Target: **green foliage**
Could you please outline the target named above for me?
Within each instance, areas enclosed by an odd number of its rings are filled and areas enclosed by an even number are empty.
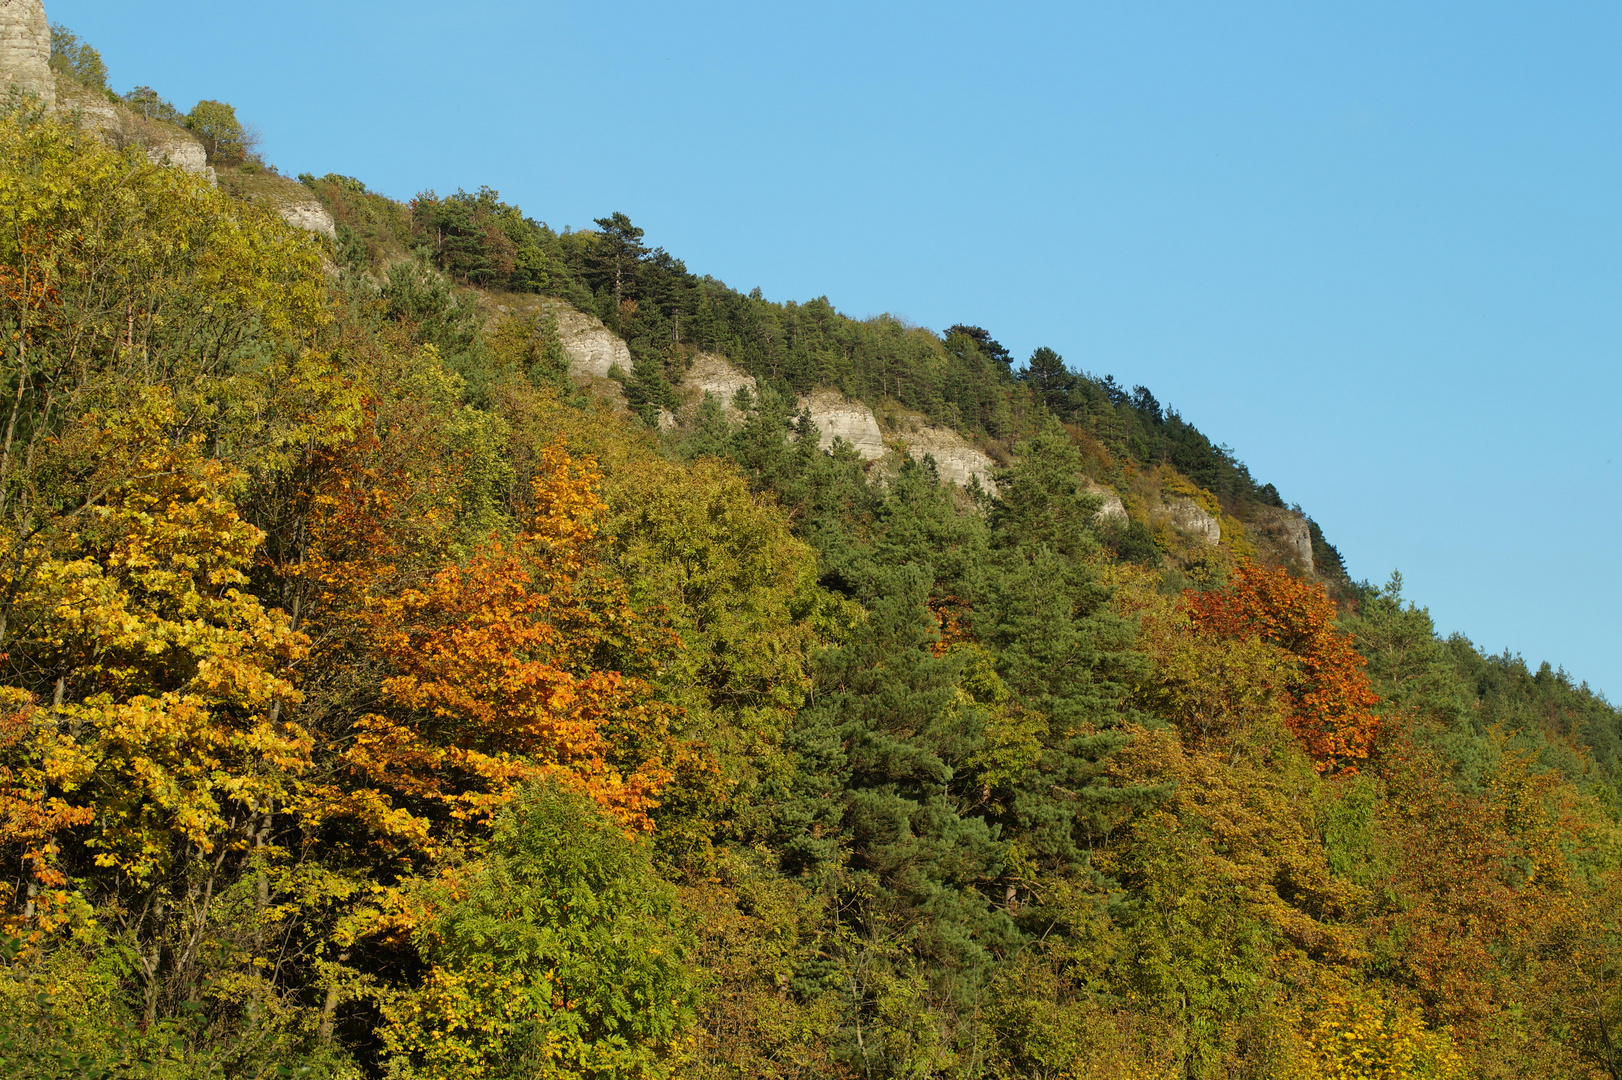
[[[1508,732],[1515,746],[1535,751],[1543,764],[1585,787],[1601,781],[1622,761],[1622,713],[1604,699],[1545,663],[1534,673],[1520,657],[1484,655],[1462,636],[1441,640],[1427,611],[1403,600],[1401,575],[1396,572],[1381,591],[1364,586],[1356,615],[1346,620],[1360,651],[1370,658],[1369,672],[1390,713],[1410,716],[1422,723],[1426,738],[1452,763],[1455,779],[1465,790],[1478,791],[1497,754],[1491,732]]]
[[[1592,1076],[1616,1067],[1621,723],[1614,707],[1561,673],[1447,639],[1391,585],[1350,591],[1345,623],[1383,700],[1370,752],[1320,774],[1288,725],[1315,691],[1312,655],[1278,647],[1276,627],[1334,607],[1306,581],[1208,622],[1223,593],[1179,595],[1180,572],[1215,584],[1249,544],[1224,518],[1224,546],[1189,555],[1142,517],[1166,492],[1236,516],[1284,501],[1147,391],[1073,371],[1045,348],[1020,372],[985,328],[958,324],[941,336],[890,317],[851,321],[822,299],[780,305],[691,273],[621,213],[558,234],[486,189],[400,206],[350,176],[299,177],[338,221],[337,271],[308,237],[206,185],[19,112],[0,128],[0,393],[10,403],[0,466],[0,847],[15,871],[0,890],[0,1072],[21,1076],[1181,1077]],[[838,386],[892,421],[955,424],[1006,464],[994,494],[942,488],[932,461],[868,461],[837,441],[826,454],[797,392]],[[555,299],[595,314],[629,342],[631,423],[570,383]],[[720,351],[753,373],[758,389],[701,402],[685,431],[650,430],[696,351]],[[1091,479],[1112,482],[1135,517],[1100,520]],[[1333,577],[1339,558],[1310,524],[1318,569]],[[129,103],[163,120],[164,102],[139,89]]]
[[[51,41],[50,66],[53,71],[66,75],[85,86],[100,90],[107,90],[108,71],[99,51],[61,24],[52,24],[51,29]]]
[[[256,147],[258,137],[238,120],[234,107],[228,103],[212,100],[203,100],[198,102],[186,116],[186,126],[201,140],[210,163],[233,164],[240,162]]]
[[[873,583],[884,597],[844,646],[818,657],[816,703],[801,711],[792,741],[800,758],[793,795],[781,812],[786,864],[797,873],[816,873],[844,861],[856,878],[847,887],[867,895],[858,923],[867,935],[883,934],[882,928],[907,928],[899,942],[941,981],[977,980],[994,954],[1013,947],[1014,926],[985,900],[1001,871],[1002,851],[994,827],[976,812],[980,792],[970,761],[981,747],[989,717],[986,708],[961,686],[969,670],[963,654],[933,655],[938,631],[926,606],[928,577],[909,567]]]
[[[173,104],[162,98],[152,87],[138,86],[125,93],[122,98],[125,105],[142,115],[145,119],[159,121],[185,127],[186,117]]]
[[[391,265],[380,287],[379,297],[385,316],[397,326],[412,345],[434,347],[447,368],[461,376],[472,399],[484,401],[493,375],[488,352],[480,332],[475,295],[455,288],[448,279],[422,263],[408,260]]]
[[[655,876],[646,850],[581,798],[544,785],[528,789],[504,811],[483,857],[435,900],[440,913],[416,938],[429,973],[420,989],[385,1000],[383,1038],[396,1076],[653,1078],[672,1075],[683,1054],[695,998],[689,963],[694,941],[671,888]]]

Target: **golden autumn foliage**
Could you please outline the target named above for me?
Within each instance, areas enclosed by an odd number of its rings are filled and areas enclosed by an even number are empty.
[[[1446,1034],[1428,1028],[1423,1019],[1411,1011],[1367,995],[1334,994],[1318,1004],[1307,1039],[1311,1054],[1310,1066],[1301,1074],[1311,1080],[1464,1080],[1470,1072]]]
[[[76,510],[69,543],[20,561],[27,572],[7,582],[17,598],[8,627],[11,648],[29,657],[31,669],[14,673],[44,692],[10,691],[24,700],[8,718],[7,754],[14,791],[31,779],[31,801],[14,798],[6,813],[7,838],[32,843],[41,884],[53,884],[47,858],[68,841],[88,849],[96,865],[138,884],[165,873],[190,850],[206,856],[246,838],[251,811],[287,798],[312,749],[309,736],[283,709],[299,699],[286,673],[307,644],[279,612],[267,612],[242,586],[260,534],[238,517],[227,493],[239,480],[229,467],[202,455],[196,439],[173,445],[162,433],[174,416],[166,397],[157,394],[137,412],[117,419],[91,418],[108,459],[118,463],[122,478]]]

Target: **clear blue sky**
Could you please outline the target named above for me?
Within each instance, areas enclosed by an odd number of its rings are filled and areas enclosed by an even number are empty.
[[[1622,700],[1618,401],[1622,375],[1622,6],[1612,3],[1251,2],[735,4],[360,3],[47,0],[47,13],[101,49],[117,89],[147,83],[184,109],[200,98],[226,99],[264,132],[266,155],[286,172],[345,172],[395,197],[488,185],[556,228],[622,210],[692,269],[780,300],[826,296],[852,316],[891,311],[926,327],[980,323],[1022,357],[1045,343],[1077,367],[1149,387],[1318,520],[1356,577],[1383,581],[1394,567],[1443,630],[1557,666]]]

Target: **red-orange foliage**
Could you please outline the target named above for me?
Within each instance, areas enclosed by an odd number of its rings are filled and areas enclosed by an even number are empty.
[[[572,458],[559,442],[546,450],[533,485],[533,506],[523,531],[507,543],[492,541],[465,562],[444,565],[421,584],[368,598],[357,622],[388,671],[381,688],[385,706],[356,720],[340,759],[352,782],[320,793],[325,812],[360,818],[379,833],[435,849],[433,818],[482,820],[507,801],[519,784],[544,776],[584,793],[631,828],[647,828],[654,795],[670,776],[658,754],[665,741],[667,711],[644,681],[601,667],[596,654],[608,645],[621,652],[667,644],[632,611],[623,582],[595,575],[595,539],[605,508],[596,491],[600,478],[589,460]],[[362,515],[343,511],[340,499],[312,531],[349,540],[367,535]],[[357,552],[351,552],[362,593],[390,579]],[[330,593],[347,563],[322,566],[320,577]]]
[[[1285,722],[1312,757],[1319,771],[1354,768],[1358,762],[1368,758],[1380,724],[1372,709],[1379,701],[1363,671],[1365,660],[1353,649],[1351,636],[1335,627],[1336,607],[1321,587],[1299,580],[1283,570],[1261,567],[1247,561],[1237,566],[1227,589],[1202,593],[1186,591],[1183,604],[1199,630],[1235,638],[1258,638],[1284,649],[1298,665],[1287,681],[1290,709]]]
[[[967,602],[956,596],[941,597],[928,600],[928,606],[940,629],[940,636],[931,649],[938,658],[949,652],[954,645],[976,640],[968,624],[971,608]]]

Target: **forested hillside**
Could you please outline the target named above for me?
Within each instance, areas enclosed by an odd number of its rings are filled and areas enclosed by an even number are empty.
[[[981,327],[921,328],[739,293],[653,248],[622,213],[558,233],[486,190],[396,203],[345,177],[302,178],[338,223],[335,243],[230,194],[249,153],[217,160],[222,186],[112,147],[15,99],[0,118],[0,319],[6,416],[0,468],[0,1075],[23,1077],[796,1077],[1381,1078],[1619,1077],[1622,714],[1564,674],[1441,637],[1400,585],[1355,584],[1313,526],[1311,567],[1263,539],[1281,496],[1143,389],[1075,372],[1045,348],[1020,365]],[[943,485],[932,462],[824,451],[796,394],[828,386],[953,427],[1001,461],[993,492]],[[633,357],[617,399],[572,379],[555,320],[492,299],[533,292],[600,317]],[[720,354],[755,377],[759,392],[703,402],[683,424],[652,424],[699,353]],[[1144,509],[1169,492],[1221,520],[1220,543],[1190,535]]]
[[[620,212],[595,220],[593,230],[557,232],[505,202],[490,188],[443,197],[425,191],[405,206],[369,191],[359,179],[331,175],[299,178],[318,194],[337,222],[341,259],[356,269],[418,256],[462,286],[556,296],[596,316],[626,341],[634,364],[625,381],[629,405],[651,420],[651,409],[676,407],[672,388],[698,351],[720,353],[785,398],[825,385],[873,405],[889,402],[1010,450],[1049,418],[1069,424],[1097,477],[1122,487],[1126,471],[1167,464],[1216,498],[1233,517],[1244,522],[1256,506],[1284,507],[1276,488],[1257,484],[1229,448],[1215,444],[1140,386],[1127,391],[1110,376],[1097,377],[1069,370],[1053,349],[1039,348],[1022,367],[984,328],[957,324],[938,335],[889,316],[860,321],[840,315],[822,296],[802,304],[771,302],[754,290],[747,296],[708,276],[698,277],[668,252],[645,245],[645,233]],[[1345,576],[1337,552],[1317,535],[1317,558],[1334,580]]]

